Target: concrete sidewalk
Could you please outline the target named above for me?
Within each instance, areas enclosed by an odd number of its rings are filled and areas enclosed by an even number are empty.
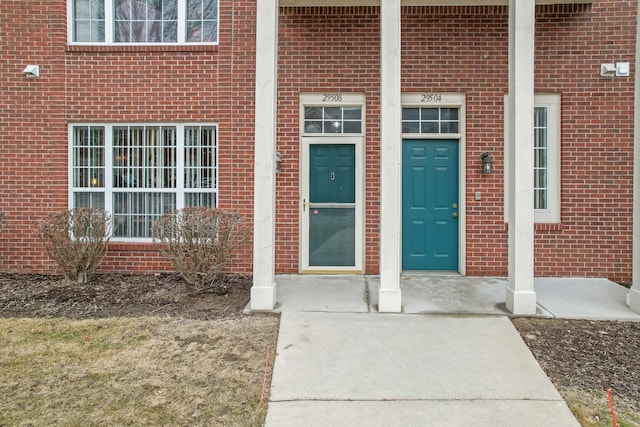
[[[542,426],[575,426],[579,425],[510,322],[504,302],[507,282],[504,278],[465,277],[458,275],[408,275],[402,277],[402,314],[377,314],[378,276],[277,276],[277,311],[282,313],[266,427],[306,426]],[[604,279],[553,279],[535,278],[538,305],[537,316],[553,318],[640,320],[640,315],[631,311],[625,304],[628,289]]]
[[[579,425],[560,396],[533,357],[508,318],[492,316],[389,315],[376,313],[331,313],[284,311],[282,315],[266,427],[313,426],[573,426]]]

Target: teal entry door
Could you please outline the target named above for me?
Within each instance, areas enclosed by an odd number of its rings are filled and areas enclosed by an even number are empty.
[[[402,191],[402,262],[403,270],[458,270],[458,247],[459,243],[458,216],[459,175],[458,170],[458,140],[404,140],[403,144]]]
[[[309,144],[309,170],[308,241],[308,261],[309,267],[354,267],[356,263],[356,191],[355,144]]]

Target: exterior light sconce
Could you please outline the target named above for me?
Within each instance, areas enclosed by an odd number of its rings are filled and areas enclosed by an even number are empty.
[[[38,78],[39,76],[39,66],[37,65],[27,65],[23,71],[23,72],[27,78]]]
[[[280,152],[278,151],[276,151],[276,173],[280,172],[281,171],[281,167],[282,157]]]
[[[480,157],[482,162],[482,173],[484,174],[488,174],[492,173],[493,168],[492,163],[493,165],[493,159],[487,152],[483,152]]]

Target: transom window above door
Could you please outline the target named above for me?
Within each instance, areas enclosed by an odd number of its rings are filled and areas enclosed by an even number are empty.
[[[159,44],[218,43],[218,0],[68,0],[69,26],[70,31],[69,38],[70,43],[105,44]]]
[[[425,134],[456,134],[460,133],[459,108],[440,108],[436,107],[430,108],[421,107],[419,108],[402,108],[402,133]]]
[[[358,134],[362,133],[362,107],[339,107],[307,106],[304,109],[304,133],[309,134]]]

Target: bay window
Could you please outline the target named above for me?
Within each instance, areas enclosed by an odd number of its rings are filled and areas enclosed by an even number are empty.
[[[154,221],[164,213],[185,207],[217,207],[217,145],[215,125],[137,125],[74,125],[70,131],[70,161],[71,165],[70,184],[70,207],[93,207],[106,209],[114,216],[114,238],[150,238],[150,228]]]

